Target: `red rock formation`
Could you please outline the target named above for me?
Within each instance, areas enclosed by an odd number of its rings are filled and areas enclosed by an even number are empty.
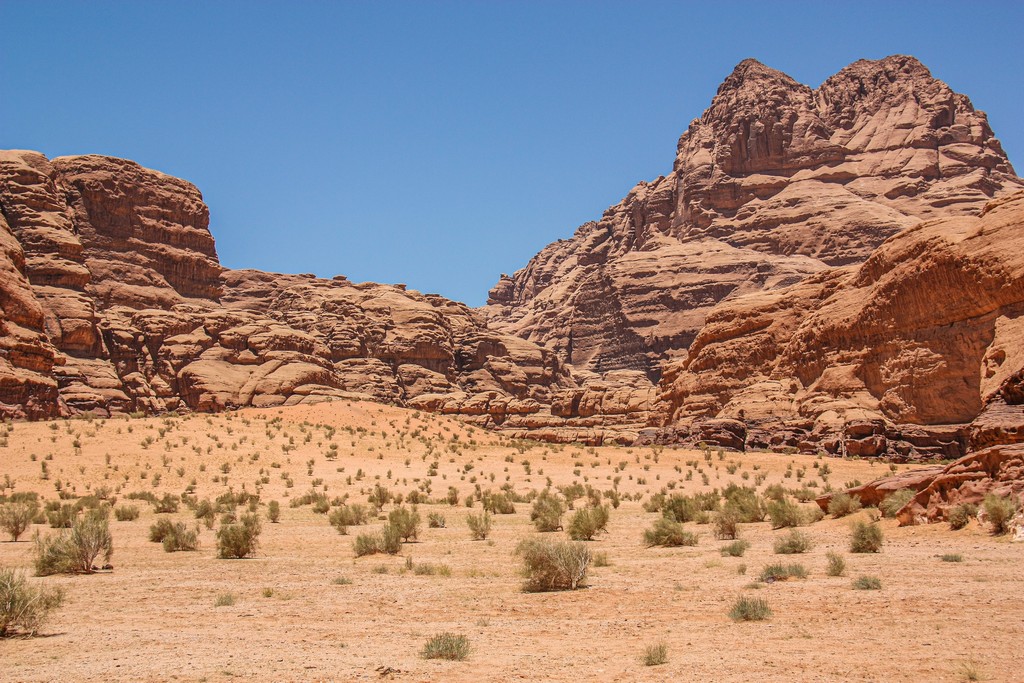
[[[426,394],[457,401],[457,411],[482,416],[481,423],[539,411],[552,392],[573,384],[553,353],[520,338],[488,330],[478,315],[462,304],[393,286],[248,271],[222,270],[209,229],[209,211],[193,185],[124,160],[95,156],[59,158],[51,162],[34,152],[1,152],[0,159],[0,301],[2,305],[0,353],[0,413],[41,417],[72,411],[159,411],[183,408],[214,410],[251,405],[268,406],[350,397],[404,403]]]
[[[622,368],[641,370],[657,381],[661,361],[677,357],[690,346],[716,305],[756,291],[771,292],[836,266],[863,262],[885,239],[927,217],[978,214],[989,200],[1022,187],[981,112],[974,110],[966,96],[954,93],[912,57],[897,56],[852,64],[813,90],[753,60],[746,60],[725,80],[708,110],[680,138],[673,173],[650,183],[641,183],[597,222],[583,225],[572,238],[549,245],[512,277],[504,276],[491,292],[486,313],[493,326],[549,346],[578,367],[600,372]],[[835,281],[831,274],[819,286]]]

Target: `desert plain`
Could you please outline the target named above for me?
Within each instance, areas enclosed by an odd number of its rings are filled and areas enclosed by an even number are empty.
[[[222,681],[255,679],[291,681],[399,680],[416,681],[646,681],[677,680],[900,681],[1021,680],[1024,663],[1024,584],[1019,547],[975,521],[957,532],[944,523],[901,528],[871,508],[801,526],[814,543],[806,554],[776,555],[773,542],[791,530],[773,529],[770,521],[740,524],[739,536],[751,545],[741,557],[724,556],[710,524],[685,523],[699,539],[693,547],[644,547],[643,534],[661,514],[644,509],[654,493],[704,493],[736,485],[819,491],[910,469],[872,459],[658,447],[594,447],[515,440],[442,416],[368,402],[342,402],[219,413],[6,423],[2,428],[3,472],[16,492],[35,491],[46,501],[56,500],[58,482],[68,501],[96,493],[141,510],[136,521],[110,521],[114,541],[113,570],[29,580],[66,589],[66,601],[35,637],[0,640],[1,679],[13,681]],[[530,520],[531,502],[516,502],[513,514],[495,514],[488,539],[472,540],[466,516],[482,512],[474,493],[510,491],[518,498],[574,484],[594,488],[608,505],[617,490],[606,532],[587,542],[593,556],[584,589],[525,593],[516,545],[536,534],[567,541],[564,531],[539,534]],[[394,494],[421,496],[419,538],[403,544],[399,553],[356,557],[353,543],[358,534],[378,532],[395,501],[383,506],[380,516],[340,533],[309,505],[290,504],[311,491],[366,506],[377,484]],[[258,493],[262,530],[256,555],[246,559],[217,559],[216,527],[208,530],[185,504],[175,513],[159,513],[136,493],[178,496],[187,490],[195,500],[214,499],[228,491]],[[149,539],[149,528],[161,517],[199,528],[198,550],[170,553]],[[471,651],[464,661],[427,660],[420,654],[427,639],[444,631],[467,637]],[[56,533],[48,524],[34,524],[19,542],[0,542],[0,566],[33,569],[33,533]],[[849,553],[851,523],[878,519],[885,541],[879,553]],[[773,615],[765,621],[733,621],[729,611],[741,596],[767,599]],[[763,568],[778,561],[803,564],[808,577],[771,583],[758,580]],[[826,552],[840,553],[847,565],[843,577],[826,574]],[[667,663],[645,666],[645,649],[664,643]],[[881,590],[854,590],[852,581],[862,575],[880,579]],[[266,519],[269,501],[281,504],[278,523]],[[443,529],[427,526],[431,512],[445,517]],[[458,490],[456,505],[446,501],[451,486]],[[808,514],[818,507],[810,500],[799,504]]]

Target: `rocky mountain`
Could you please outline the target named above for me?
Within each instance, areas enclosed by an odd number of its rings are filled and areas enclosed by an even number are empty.
[[[912,57],[896,56],[877,61],[858,61],[813,89],[753,60],[742,61],[720,87],[709,108],[680,137],[672,174],[639,184],[597,221],[583,225],[571,239],[550,244],[513,276],[503,276],[490,293],[485,312],[494,327],[549,346],[576,367],[600,372],[622,368],[644,371],[654,383],[661,377],[661,361],[684,355],[702,327],[709,312],[721,302],[756,292],[777,290],[838,266],[861,263],[886,239],[924,219],[955,215],[978,215],[989,200],[1023,188],[982,113],[975,110],[966,96],[955,93]]]
[[[95,156],[66,157],[49,160],[35,152],[7,151],[0,156],[0,415],[39,418],[90,410],[99,413],[282,405],[344,397],[405,403],[417,399],[449,404],[453,412],[468,412],[500,423],[507,414],[538,410],[557,388],[574,385],[556,355],[534,343],[488,329],[479,315],[460,303],[388,285],[221,268],[209,228],[209,210],[193,185],[124,160]]]
[[[452,414],[515,436],[590,443],[696,443],[898,458],[950,458],[1024,441],[1024,189],[982,114],[910,56],[855,62],[814,90],[753,60],[746,60],[724,81],[706,112],[680,137],[672,174],[633,187],[625,199],[567,239],[549,245],[512,277],[502,276],[482,311],[400,286],[222,268],[219,263],[203,197],[193,185],[124,160],[95,156],[48,159],[35,152],[0,151],[0,415],[36,418],[79,412],[202,410],[359,398]]]

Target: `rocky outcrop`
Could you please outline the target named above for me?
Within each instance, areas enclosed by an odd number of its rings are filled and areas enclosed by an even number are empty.
[[[682,361],[669,363],[662,386],[669,424],[683,424],[711,417],[742,419],[778,433],[792,432],[817,443],[829,452],[858,456],[907,456],[911,453],[943,458],[957,457],[974,448],[1023,440],[1024,394],[1019,390],[1024,363],[1018,332],[1024,320],[1024,193],[991,202],[981,215],[925,221],[887,240],[861,267],[837,269],[784,290],[742,298],[717,307]]]
[[[965,504],[980,505],[988,493],[1024,501],[1024,444],[1011,444],[991,447],[969,454],[948,465],[915,469],[892,477],[887,477],[846,490],[848,494],[857,497],[864,505],[875,506],[894,493],[909,488],[916,493],[896,514],[901,526],[940,521],[946,518],[947,511],[956,505]],[[827,495],[816,500],[823,511],[827,510],[831,495]]]
[[[423,395],[443,397],[452,412],[470,414],[483,424],[537,412],[559,391],[575,385],[555,354],[524,339],[487,329],[479,315],[460,303],[394,286],[249,271],[232,271],[221,268],[209,228],[209,210],[193,185],[124,160],[95,156],[57,158],[51,162],[36,152],[0,151],[0,326],[0,415],[44,417],[81,411],[114,412],[190,409],[214,411],[232,407],[282,405],[344,397],[406,404]]]
[[[656,382],[662,377],[662,362],[679,360],[707,326],[724,325],[718,305],[756,293],[791,322],[800,316],[787,306],[798,298],[806,308],[827,297],[843,278],[840,266],[862,263],[888,238],[927,219],[942,216],[978,216],[987,202],[1022,187],[983,115],[911,57],[896,56],[877,61],[861,61],[847,67],[814,90],[751,59],[740,64],[721,86],[710,107],[680,138],[672,174],[638,186],[596,222],[583,225],[572,238],[549,245],[513,276],[503,276],[490,293],[485,312],[494,327],[546,345],[579,368],[600,372],[615,369],[640,370]],[[788,327],[764,317],[744,323],[768,326],[761,338]],[[817,292],[796,294],[786,289],[799,281]],[[782,397],[789,387],[764,388]]]

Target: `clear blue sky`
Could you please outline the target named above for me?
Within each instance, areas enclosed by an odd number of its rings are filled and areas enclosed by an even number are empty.
[[[0,0],[0,83],[0,148],[29,148],[54,156],[91,152],[126,157],[197,184],[211,208],[213,230],[224,265],[392,282],[479,305],[500,274],[521,268],[534,253],[620,200],[634,183],[670,172],[677,138],[706,107],[720,82],[742,58],[754,57],[813,87],[855,59],[911,53],[987,113],[1011,160],[1023,165],[1024,4],[1015,2],[700,2],[315,2],[71,2]]]

